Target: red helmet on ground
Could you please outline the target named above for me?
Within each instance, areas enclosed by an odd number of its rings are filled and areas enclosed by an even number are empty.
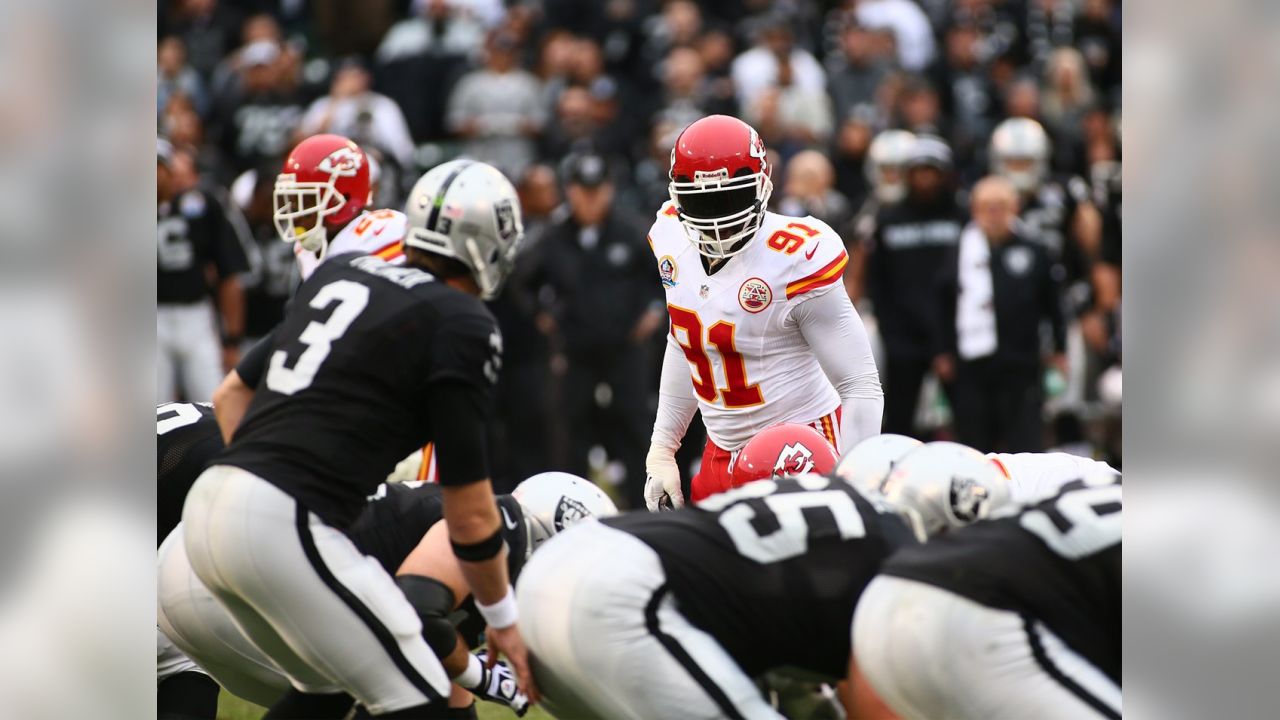
[[[274,187],[274,222],[280,238],[287,242],[299,241],[306,250],[323,251],[327,245],[328,229],[340,227],[360,214],[371,200],[370,164],[365,154],[356,143],[340,135],[322,134],[309,137],[297,145],[286,159]]]
[[[694,122],[680,133],[672,149],[669,192],[679,217],[691,241],[701,254],[710,258],[724,258],[742,252],[762,222],[772,187],[763,141],[752,127],[737,118],[714,114]]]
[[[734,488],[753,481],[773,477],[809,473],[826,474],[832,472],[838,463],[838,455],[834,447],[814,428],[802,424],[782,424],[767,429],[757,434],[739,451],[731,473],[731,484]]]

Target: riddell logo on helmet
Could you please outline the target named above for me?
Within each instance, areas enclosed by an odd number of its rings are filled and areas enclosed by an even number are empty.
[[[362,165],[362,158],[359,152],[349,147],[342,147],[332,152],[317,165],[318,169],[324,172],[341,177],[354,177]]]
[[[752,277],[744,281],[740,289],[739,298],[741,307],[749,313],[759,313],[768,307],[772,299],[772,292],[767,283],[761,279]]]
[[[813,454],[803,443],[798,442],[784,446],[780,453],[773,469],[776,475],[797,474],[809,472],[814,469]]]

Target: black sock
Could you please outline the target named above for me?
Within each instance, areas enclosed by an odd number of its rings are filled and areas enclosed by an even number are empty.
[[[341,720],[347,716],[356,700],[348,693],[320,694],[307,694],[292,688],[274,704],[264,717],[264,720]]]
[[[209,676],[200,672],[186,671],[169,677],[159,683],[157,691],[157,720],[212,720],[216,717],[219,686]]]

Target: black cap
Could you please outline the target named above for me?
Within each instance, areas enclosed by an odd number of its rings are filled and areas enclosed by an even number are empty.
[[[566,162],[566,175],[568,183],[589,188],[597,187],[609,181],[609,170],[607,161],[603,156],[593,153],[586,153],[570,157]]]

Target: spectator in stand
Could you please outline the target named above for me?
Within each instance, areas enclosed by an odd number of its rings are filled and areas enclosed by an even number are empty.
[[[198,73],[187,61],[186,47],[180,37],[171,35],[160,40],[157,49],[158,84],[157,89],[157,107],[162,113],[168,105],[171,98],[180,95],[188,98],[199,114],[204,115],[209,111],[210,102],[203,80]]]
[[[329,94],[314,101],[307,110],[298,128],[298,140],[320,133],[331,133],[345,136],[362,145],[376,147],[388,154],[402,167],[412,167],[414,146],[405,117],[396,103],[387,96],[371,91],[372,76],[362,62],[355,58],[348,58],[340,64],[332,76]]]
[[[1101,90],[1111,89],[1113,96],[1105,98],[1107,103],[1118,107],[1120,98],[1121,40],[1117,18],[1114,14],[1112,0],[1085,0],[1080,14],[1077,18],[1075,27],[1076,45],[1082,53],[1087,64],[1093,85]]]
[[[491,34],[486,44],[484,66],[465,75],[458,83],[449,99],[446,120],[448,128],[465,141],[462,150],[465,155],[492,164],[511,177],[521,177],[527,167],[536,159],[536,139],[546,121],[541,84],[535,76],[517,66],[519,48],[515,36],[501,29]]]
[[[892,48],[880,42],[880,35],[855,23],[849,23],[840,34],[840,55],[828,65],[830,93],[840,122],[844,122],[857,107],[874,102],[878,89],[888,73],[891,59],[887,54]]]
[[[736,91],[732,75],[732,65],[734,58],[734,43],[732,37],[725,30],[710,27],[697,41],[695,47],[703,63],[704,72],[707,79],[707,90],[710,101],[728,108],[734,108],[729,114],[736,114],[737,108]]]
[[[240,28],[240,16],[235,10],[216,0],[175,0],[167,5],[167,12],[162,8],[161,22],[164,34],[178,35],[182,38],[191,66],[204,77],[208,77],[216,66],[232,49]]]
[[[745,115],[755,109],[755,114],[760,114],[757,108],[763,96],[782,87],[793,87],[801,94],[825,94],[826,76],[821,66],[811,53],[795,46],[789,18],[780,14],[761,18],[757,31],[758,43],[732,61],[731,72],[738,102]],[[748,124],[756,125],[744,116]]]
[[[666,327],[665,313],[652,254],[643,239],[648,221],[628,214],[613,203],[614,187],[605,158],[587,153],[566,160],[569,216],[552,227],[545,238],[537,272],[545,287],[542,296],[550,301],[548,316],[541,323],[557,335],[568,364],[562,406],[573,434],[566,471],[587,477],[591,469],[590,457],[593,446],[603,447],[610,460],[620,464],[623,495],[631,507],[643,507],[644,461],[652,415],[646,398],[656,370],[649,366],[648,344]]]
[[[603,133],[595,108],[595,99],[587,89],[571,85],[561,93],[557,104],[556,119],[543,135],[542,157],[551,160],[565,157],[576,152],[585,152],[602,145]]]
[[[230,162],[233,171],[238,172],[254,167],[264,160],[283,157],[287,151],[303,112],[295,78],[291,77],[292,63],[278,46],[267,41],[258,41],[239,51],[240,71],[228,93],[220,99],[218,113],[222,149]]]
[[[834,189],[835,177],[834,169],[824,153],[816,150],[808,150],[795,154],[786,165],[782,197],[778,204],[778,212],[784,215],[801,217],[811,215],[835,229],[843,237],[849,236],[847,226],[853,216],[853,211],[847,198]]]
[[[898,97],[897,114],[900,126],[916,134],[937,135],[945,137],[949,134],[944,131],[945,124],[941,113],[940,100],[937,92],[927,79],[920,77],[912,77],[906,81]]]
[[[216,145],[205,142],[204,124],[190,100],[185,95],[178,95],[171,98],[160,118],[158,124],[161,134],[177,146],[183,146],[195,149],[198,167],[201,174],[209,178],[222,178],[229,175],[225,160]]]
[[[943,282],[935,369],[941,379],[951,382],[955,428],[960,441],[984,452],[1038,452],[1044,448],[1043,397],[1042,324],[1050,325],[1053,349],[1048,362],[1065,375],[1065,328],[1056,273],[1046,248],[1018,236],[1014,226],[1018,213],[1018,193],[1006,179],[994,175],[977,182],[972,193],[973,222],[966,227]]]
[[[859,24],[872,29],[884,29],[892,31],[895,39],[894,45],[899,66],[906,71],[916,73],[924,71],[933,59],[936,49],[933,30],[926,15],[919,5],[912,0],[860,0],[856,7],[856,19]]]
[[[392,26],[377,49],[377,58],[380,63],[388,63],[416,56],[435,55],[462,56],[480,46],[484,36],[484,23],[460,0],[414,0],[411,4],[411,16]]]
[[[644,59],[656,70],[664,59],[668,58],[673,49],[693,47],[702,34],[703,28],[702,14],[697,4],[688,0],[672,0],[663,5],[661,11],[643,23],[644,45],[642,52]]]
[[[922,383],[936,353],[937,295],[932,291],[952,260],[966,216],[956,201],[952,180],[950,149],[938,137],[916,137],[907,164],[907,195],[902,201],[881,207],[877,216],[867,266],[867,292],[872,303],[885,350],[884,361],[880,367],[885,396],[883,432],[920,436],[914,421]]]
[[[1045,71],[1045,88],[1041,96],[1041,114],[1046,129],[1054,139],[1055,147],[1062,142],[1079,153],[1084,153],[1083,122],[1087,113],[1095,107],[1097,101],[1082,54],[1074,48],[1066,47],[1054,50],[1049,56]],[[1077,155],[1077,162],[1060,162],[1054,164],[1062,171],[1077,173],[1084,171],[1083,155]]]
[[[982,35],[977,26],[972,24],[956,24],[947,29],[945,36],[944,55],[931,68],[930,77],[939,94],[941,115],[950,119],[952,145],[957,167],[961,169],[963,180],[975,180],[968,172],[975,166],[978,152],[985,144],[990,135],[997,106],[997,95],[981,53],[985,43]]]
[[[735,109],[731,101],[715,97],[710,91],[701,54],[689,47],[677,47],[672,50],[662,65],[663,86],[661,107],[654,118],[654,122],[675,124],[682,128],[707,115],[732,113]]]
[[[468,9],[454,0],[414,0],[412,16],[395,24],[380,44],[375,56],[375,72],[378,88],[399,105],[408,123],[412,137],[418,142],[439,141],[450,136],[445,123],[446,101],[457,79],[469,68],[469,56],[482,46],[485,33],[484,26]]]

